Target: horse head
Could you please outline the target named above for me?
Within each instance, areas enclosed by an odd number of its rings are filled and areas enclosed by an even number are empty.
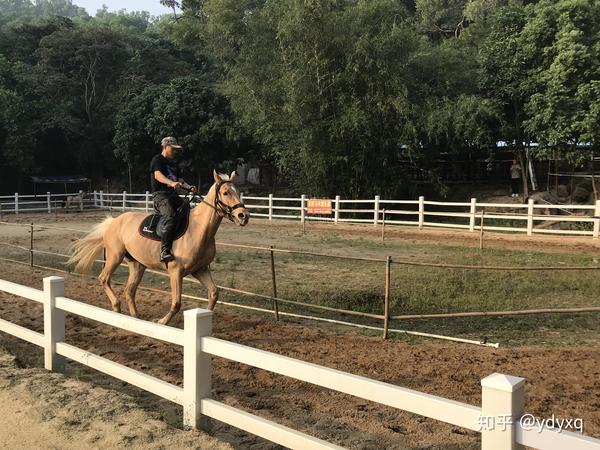
[[[216,210],[239,226],[244,226],[249,222],[250,215],[240,197],[240,194],[234,183],[236,173],[234,170],[229,176],[217,173],[214,169],[213,174],[215,182],[214,186],[215,192],[214,206]]]

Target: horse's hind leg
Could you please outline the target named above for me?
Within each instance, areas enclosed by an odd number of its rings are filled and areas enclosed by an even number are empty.
[[[195,278],[199,280],[206,288],[208,292],[208,299],[209,297],[208,308],[209,310],[213,310],[215,306],[218,299],[218,290],[214,282],[209,268],[205,267],[192,274]]]
[[[135,299],[137,288],[144,274],[146,267],[134,260],[127,261],[129,271],[129,275],[125,289],[125,296],[128,306],[131,317],[137,317],[137,311],[135,301]]]
[[[106,249],[105,253],[106,253],[105,257],[106,261],[102,271],[98,277],[111,303],[113,311],[120,312],[120,301],[114,292],[110,283],[110,278],[123,259],[124,255],[124,249],[121,254],[120,254],[113,250]]]

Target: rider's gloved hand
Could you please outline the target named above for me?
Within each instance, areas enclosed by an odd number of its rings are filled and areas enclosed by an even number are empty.
[[[177,181],[178,182],[173,182],[171,186],[173,189],[177,189],[182,187],[182,183],[181,183]]]
[[[193,193],[197,193],[198,191],[197,187],[192,185],[191,187],[190,185],[190,191]]]

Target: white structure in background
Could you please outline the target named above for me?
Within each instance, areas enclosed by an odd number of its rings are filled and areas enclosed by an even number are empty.
[[[251,184],[257,185],[260,184],[260,172],[259,168],[255,167],[251,167],[253,168],[249,168],[246,181]]]

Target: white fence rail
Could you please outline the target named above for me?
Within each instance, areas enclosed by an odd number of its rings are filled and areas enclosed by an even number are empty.
[[[225,358],[341,392],[476,431],[482,433],[482,450],[516,449],[521,444],[540,449],[557,450],[600,450],[600,440],[574,433],[544,429],[540,432],[522,428],[519,419],[524,413],[524,379],[495,373],[482,380],[482,406],[478,407],[350,374],[212,337],[212,312],[198,308],[184,312],[184,330],[136,319],[64,297],[64,280],[59,277],[48,277],[43,280],[43,291],[0,280],[0,290],[44,304],[44,333],[39,333],[0,319],[0,330],[44,348],[46,369],[64,373],[65,358],[73,360],[160,396],[182,406],[184,427],[201,428],[205,417],[213,418],[290,448],[332,449],[340,447],[211,399],[212,356]],[[142,335],[183,346],[184,350],[184,374],[183,387],[177,386],[65,343],[65,311]],[[504,418],[502,426],[489,426],[489,418]]]
[[[600,200],[594,205],[565,205],[535,204],[531,198],[527,204],[502,204],[479,202],[474,198],[467,202],[450,202],[426,201],[422,196],[417,200],[386,200],[376,196],[372,199],[341,199],[338,195],[332,201],[332,214],[319,216],[308,214],[307,196],[303,195],[299,198],[276,198],[271,194],[265,197],[244,196],[244,200],[253,217],[265,218],[269,220],[278,219],[340,223],[371,223],[375,226],[382,224],[391,225],[412,225],[420,228],[433,227],[463,229],[473,232],[481,230],[482,222],[484,230],[497,231],[522,232],[530,236],[536,233],[549,234],[591,236],[596,240],[600,235]],[[123,192],[117,193],[106,193],[102,191],[92,191],[84,200],[83,208],[107,209],[119,211],[152,211],[152,197],[148,191],[141,194]],[[15,192],[14,196],[0,196],[0,220],[3,213],[52,212],[62,211],[62,201],[68,195],[76,195],[80,193],[65,194],[21,195]],[[563,224],[579,224],[580,229],[559,229],[547,228],[554,223]],[[555,212],[552,214],[541,214],[540,209]],[[78,209],[77,204],[70,209]]]

